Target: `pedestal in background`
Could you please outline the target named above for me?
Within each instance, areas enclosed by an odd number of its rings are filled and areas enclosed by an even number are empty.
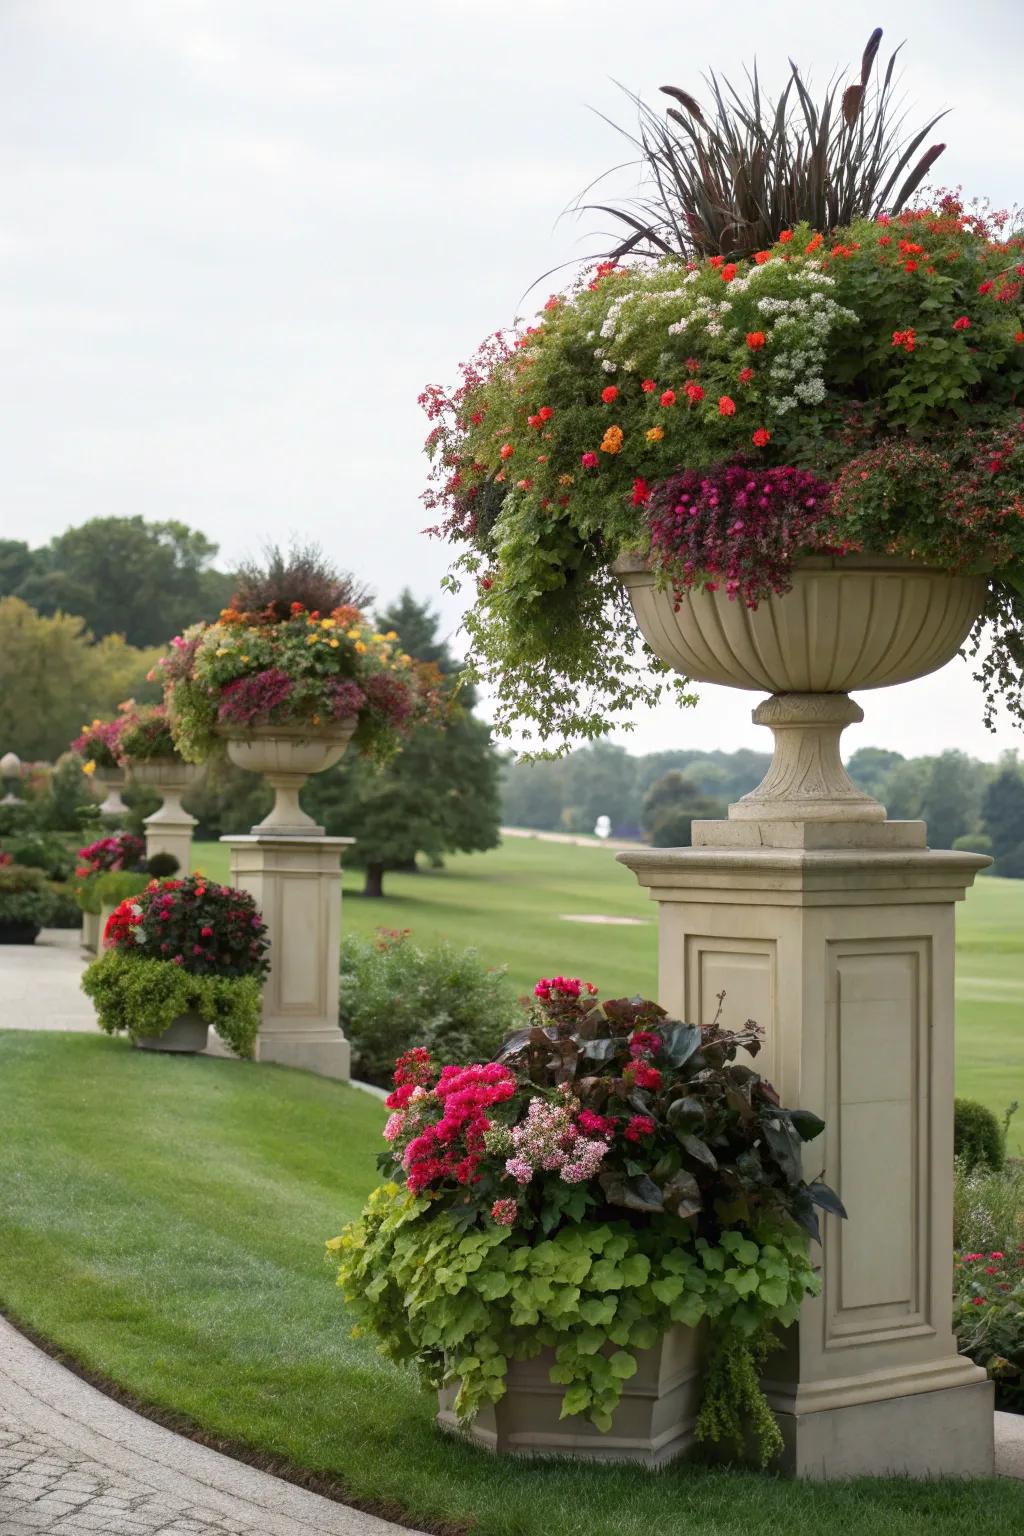
[[[169,854],[177,859],[179,868],[178,872],[182,877],[190,873],[193,836],[196,820],[179,802],[170,805],[166,802],[158,811],[145,818],[146,838],[146,858],[150,859],[157,854]]]
[[[767,1363],[765,1386],[785,1438],[785,1469],[809,1477],[991,1475],[993,1466],[993,1390],[982,1369],[958,1354],[952,1330],[952,1209],[954,1058],[954,906],[989,859],[966,853],[928,851],[923,823],[734,820],[693,824],[694,847],[619,853],[659,906],[659,999],[672,1016],[707,1024],[725,992],[721,1023],[734,1029],[752,1018],[764,1027],[767,1041],[754,1066],[775,1084],[784,1105],[812,1110],[826,1120],[825,1135],[804,1148],[806,1177],[822,1175],[840,1194],[850,1219],[823,1218],[823,1294],[805,1301],[800,1320]]]
[[[249,834],[222,838],[230,850],[230,883],[251,893],[268,927],[271,969],[263,990],[263,1020],[256,1043],[256,1059],[304,1069],[329,1077],[347,1080],[350,1075],[350,1048],[338,1024],[338,1003],[341,919],[340,854],[354,839],[319,835],[300,837]]]

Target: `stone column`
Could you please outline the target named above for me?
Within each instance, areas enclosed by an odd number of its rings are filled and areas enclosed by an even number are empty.
[[[347,1080],[350,1075],[350,1048],[338,1024],[338,1001],[341,919],[340,854],[355,839],[320,835],[292,836],[254,833],[221,838],[230,847],[230,883],[251,893],[268,927],[271,969],[263,993],[263,1018],[256,1046],[256,1058]]]
[[[991,1475],[993,1467],[993,1389],[982,1370],[957,1353],[951,1325],[954,993],[954,906],[989,859],[966,853],[928,851],[923,822],[884,822],[846,779],[837,780],[828,734],[841,728],[839,705],[828,708],[818,743],[794,740],[791,775],[774,770],[755,794],[731,809],[729,821],[694,823],[694,847],[619,853],[659,905],[660,1000],[672,1015],[708,1023],[724,991],[722,1024],[734,1028],[752,1017],[766,1029],[766,1045],[755,1064],[776,1086],[785,1105],[810,1109],[826,1120],[825,1136],[805,1147],[806,1177],[823,1174],[843,1198],[850,1219],[823,1218],[822,1295],[805,1303],[801,1319],[767,1363],[765,1386],[785,1439],[784,1467],[793,1474],[816,1478],[867,1475]],[[824,802],[832,777],[838,794],[830,817]]]

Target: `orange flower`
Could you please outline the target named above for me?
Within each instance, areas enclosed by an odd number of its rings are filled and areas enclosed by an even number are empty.
[[[648,442],[660,442],[664,437],[664,429],[658,425],[647,430],[645,435]]]
[[[766,334],[762,331],[755,331],[746,334],[746,345],[752,350],[757,350],[765,346],[766,340]]]
[[[601,451],[610,454],[618,454],[621,450],[624,435],[622,429],[615,424],[607,429],[600,445]]]
[[[780,243],[786,244],[792,241],[793,237],[793,232],[790,230],[786,230],[781,232],[778,238]]]
[[[500,457],[502,460],[506,460],[511,457],[514,451],[513,445],[510,443],[505,443],[500,450]]]
[[[812,237],[805,248],[805,254],[810,254],[821,246],[823,242],[823,236],[819,233]]]
[[[767,250],[762,250],[754,253],[754,260],[757,265],[763,265],[771,259],[771,252]]]

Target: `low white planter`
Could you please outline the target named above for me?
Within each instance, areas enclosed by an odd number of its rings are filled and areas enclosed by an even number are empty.
[[[843,558],[812,556],[797,565],[790,592],[765,598],[754,610],[720,590],[686,592],[676,608],[671,588],[660,589],[644,558],[623,556],[613,567],[627,588],[639,628],[658,659],[695,681],[770,692],[773,696],[754,711],[754,721],[770,726],[775,735],[775,757],[762,785],[729,809],[730,819],[884,821],[885,808],[856,788],[841,765],[839,742],[843,727],[864,718],[859,706],[846,696],[849,689],[870,689],[911,681],[937,670],[957,654],[985,603],[986,579],[983,575],[951,574],[895,558],[851,554]]]
[[[299,802],[299,792],[309,776],[333,767],[343,755],[358,724],[357,716],[322,726],[262,726],[246,730],[225,726],[219,727],[219,734],[225,739],[228,756],[237,767],[264,775],[275,791],[275,802],[267,817],[250,830],[258,835],[299,836],[323,835],[323,829],[302,808]]]
[[[196,1054],[203,1052],[207,1047],[209,1026],[197,1013],[189,1012],[179,1016],[161,1036],[140,1036],[134,1039],[133,1044],[137,1049],[169,1053]]]
[[[454,1413],[455,1384],[441,1390],[437,1423],[446,1431],[464,1435],[474,1443],[497,1454],[564,1455],[602,1461],[629,1461],[657,1468],[684,1455],[692,1446],[700,1398],[705,1339],[704,1330],[675,1326],[654,1348],[637,1352],[638,1372],[625,1383],[610,1431],[602,1432],[581,1417],[560,1418],[564,1386],[552,1384],[548,1373],[554,1361],[554,1350],[547,1349],[532,1360],[510,1364],[505,1395],[497,1404],[483,1408],[467,1430],[461,1429]]]

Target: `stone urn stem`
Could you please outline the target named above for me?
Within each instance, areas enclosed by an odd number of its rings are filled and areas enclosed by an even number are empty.
[[[99,814],[104,817],[114,817],[126,814],[129,808],[122,799],[121,791],[125,784],[125,770],[114,768],[97,768],[95,772],[95,780],[105,791],[105,795],[99,807]]]
[[[863,721],[863,710],[845,693],[779,693],[762,702],[752,713],[753,722],[771,728],[775,743],[774,757],[765,778],[754,790],[729,807],[730,820],[884,822],[886,808],[855,785],[842,763],[839,738],[847,725]]]
[[[177,859],[180,874],[190,872],[193,831],[197,821],[182,805],[182,795],[198,783],[205,771],[205,765],[194,765],[173,757],[142,760],[132,762],[129,770],[134,783],[151,790],[161,797],[162,802],[158,809],[145,819],[147,858],[159,854],[169,854]]]

